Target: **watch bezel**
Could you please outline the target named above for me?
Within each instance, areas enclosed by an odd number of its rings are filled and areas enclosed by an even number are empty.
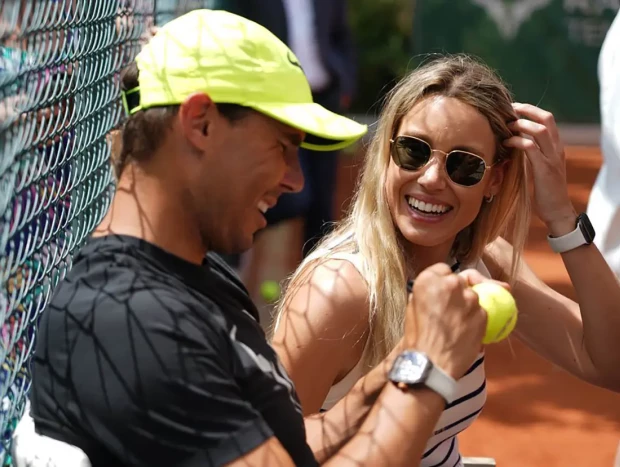
[[[393,364],[389,374],[389,378],[392,382],[405,385],[411,387],[425,383],[434,367],[433,363],[425,352],[419,351],[403,351],[396,359]],[[423,365],[416,378],[406,378],[402,377],[402,370],[401,368],[404,362],[411,362],[415,358],[415,365],[420,367],[419,362],[420,356],[423,360]]]
[[[586,213],[581,213],[577,218],[577,224],[585,240],[586,244],[590,245],[594,241],[595,235],[595,231]]]

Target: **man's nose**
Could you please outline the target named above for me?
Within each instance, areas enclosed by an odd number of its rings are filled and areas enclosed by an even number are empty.
[[[289,158],[287,164],[286,171],[281,184],[284,188],[286,192],[292,192],[296,193],[301,191],[304,185],[304,177],[302,169],[300,163],[299,156],[295,155],[294,157]]]

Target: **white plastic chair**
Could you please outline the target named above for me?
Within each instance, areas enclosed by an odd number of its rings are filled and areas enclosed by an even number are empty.
[[[467,457],[463,458],[463,467],[496,467],[496,463],[495,459],[491,458],[473,457]]]
[[[18,424],[13,435],[12,451],[13,463],[15,467],[91,467],[91,463],[85,453],[80,449],[72,445],[35,433],[34,420],[30,417],[29,404],[27,403],[24,415]]]

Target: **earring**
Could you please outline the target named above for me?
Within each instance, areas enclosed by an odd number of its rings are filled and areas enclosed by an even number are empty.
[[[489,196],[491,197],[485,198],[485,202],[487,203],[491,203],[493,201],[494,197],[494,195]]]

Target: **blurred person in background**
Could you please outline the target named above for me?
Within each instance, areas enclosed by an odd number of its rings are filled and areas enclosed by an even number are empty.
[[[277,308],[272,342],[295,386],[306,416],[329,409],[397,346],[403,334],[403,312],[407,297],[406,284],[429,265],[442,261],[456,271],[462,268],[477,269],[485,277],[510,283],[520,312],[514,335],[543,357],[577,377],[599,386],[620,391],[620,285],[592,241],[594,233],[585,214],[577,215],[568,194],[564,150],[553,115],[533,105],[515,103],[499,77],[485,65],[463,54],[438,58],[410,73],[389,93],[367,154],[350,212],[340,225],[316,247],[294,273]],[[455,399],[447,404],[420,461],[422,467],[463,465],[456,436],[476,419],[486,400],[485,354],[482,348],[476,361],[459,381]],[[580,301],[576,303],[547,286],[521,259],[530,221],[529,183],[534,185],[534,208],[549,232],[549,243],[555,252],[560,253]]]
[[[264,26],[290,47],[297,57],[310,84],[315,102],[334,112],[344,112],[349,108],[356,86],[356,54],[348,18],[347,0],[238,0],[219,2],[225,8]],[[276,206],[266,213],[268,224],[275,225],[283,221],[299,217],[304,218],[303,257],[309,252],[329,229],[335,218],[334,208],[339,151],[318,153],[308,148],[300,148],[300,161],[305,180],[304,188],[298,193],[287,193],[280,198]],[[227,261],[235,267],[239,266],[239,256],[226,256]]]
[[[600,92],[601,130],[601,150],[603,158],[603,163],[591,192],[587,210],[597,234],[595,242],[616,275],[620,276],[620,11],[616,16],[607,34],[600,53],[598,67]]]

